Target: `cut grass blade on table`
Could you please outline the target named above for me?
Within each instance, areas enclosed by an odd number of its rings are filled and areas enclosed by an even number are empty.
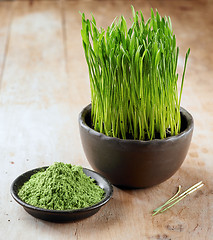
[[[82,28],[81,32],[85,56],[89,71],[91,94],[91,121],[94,129],[108,136],[125,139],[129,138],[143,140],[151,140],[157,138],[165,138],[179,133],[181,128],[180,105],[187,62],[190,50],[186,53],[184,68],[182,78],[180,94],[178,92],[178,81],[177,66],[179,49],[176,45],[176,38],[172,30],[171,21],[169,17],[162,17],[156,10],[156,15],[151,8],[151,17],[145,22],[142,12],[136,12],[132,6],[133,21],[131,26],[128,30],[126,19],[122,16],[115,19],[111,25],[106,30],[98,28],[94,17],[90,20],[85,18],[85,14],[82,14]]]
[[[181,186],[179,185],[177,193],[167,201],[161,206],[157,208],[154,210],[153,211],[153,216],[159,213],[161,213],[167,210],[173,206],[184,198],[188,195],[192,193],[203,186],[204,185],[201,180],[200,182],[194,185],[185,191],[181,194],[179,196],[179,194],[181,190]]]

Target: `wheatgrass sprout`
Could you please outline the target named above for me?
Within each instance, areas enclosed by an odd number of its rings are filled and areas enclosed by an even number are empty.
[[[156,15],[151,8],[151,17],[145,22],[142,12],[136,12],[132,6],[133,21],[131,26],[128,30],[126,19],[122,16],[114,21],[106,30],[97,28],[95,19],[92,15],[92,20],[85,19],[85,14],[82,14],[82,28],[81,32],[84,50],[89,72],[91,93],[91,117],[92,127],[97,131],[109,136],[125,139],[151,140],[157,138],[164,138],[168,136],[177,135],[181,130],[180,104],[187,60],[190,50],[190,48],[186,54],[180,93],[178,91],[178,82],[177,66],[179,49],[176,45],[176,38],[172,30],[171,21],[169,17],[161,17],[156,10]]]

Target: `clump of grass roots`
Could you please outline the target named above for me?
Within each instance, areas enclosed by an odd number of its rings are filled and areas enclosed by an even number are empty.
[[[105,30],[97,27],[95,19],[93,15],[91,20],[85,18],[85,14],[82,14],[82,28],[81,32],[86,61],[88,66],[91,92],[91,118],[92,126],[95,130],[108,136],[125,139],[129,138],[141,140],[151,140],[157,138],[163,138],[179,134],[181,127],[180,105],[187,62],[190,50],[190,48],[186,54],[180,90],[178,90],[178,77],[177,68],[179,49],[176,45],[176,38],[173,33],[171,21],[169,17],[161,17],[157,10],[155,14],[151,8],[151,17],[145,22],[142,12],[136,12],[132,6],[132,11],[133,17],[131,27],[127,28],[127,22],[123,16],[115,19],[111,25]]]

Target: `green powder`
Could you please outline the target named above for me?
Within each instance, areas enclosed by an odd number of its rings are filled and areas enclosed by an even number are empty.
[[[94,181],[94,180],[84,174],[82,167],[69,164],[65,164],[60,162],[61,163],[55,163],[49,167],[45,170],[35,173],[21,188],[18,193],[18,196],[25,202],[29,204],[40,208],[56,210],[67,210],[78,209],[88,207],[93,205],[99,202],[103,199],[104,195],[104,190],[99,187]]]

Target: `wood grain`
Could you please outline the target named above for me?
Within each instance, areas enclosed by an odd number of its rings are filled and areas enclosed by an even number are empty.
[[[213,104],[212,100],[213,84],[213,59],[212,55],[213,23],[213,3],[209,1],[152,1],[131,1],[137,10],[143,10],[146,19],[150,14],[150,8],[157,8],[161,15],[169,15],[172,19],[174,31],[181,49],[178,70],[181,76],[185,52],[190,47],[191,53],[186,76],[182,105],[192,113],[195,121],[195,128],[192,143],[186,159],[179,171],[171,178],[162,184],[148,189],[132,190],[121,190],[115,187],[112,200],[95,215],[82,221],[64,224],[57,224],[41,221],[30,216],[12,200],[9,190],[12,182],[19,174],[33,168],[51,164],[56,161],[81,165],[90,168],[82,149],[78,128],[78,114],[83,107],[90,102],[90,95],[88,73],[83,51],[80,34],[81,22],[79,11],[84,12],[88,18],[93,11],[99,25],[105,27],[111,23],[115,16],[123,14],[127,19],[131,17],[130,2],[121,0],[117,1],[43,1],[14,1],[0,2],[0,72],[1,76],[0,101],[0,150],[1,156],[0,181],[1,185],[0,202],[0,239],[42,239],[61,240],[65,239],[85,240],[99,239],[108,240],[170,240],[213,239],[213,181],[212,177],[213,167],[213,150],[212,146],[213,130]],[[205,182],[205,186],[163,214],[151,217],[152,210],[163,203],[175,193],[178,185],[182,185],[184,190],[201,180]]]
[[[2,79],[5,65],[8,49],[8,45],[10,37],[11,22],[13,10],[13,5],[6,2],[1,2],[0,5],[0,14],[1,18],[0,25],[0,47],[1,45],[0,52],[0,84]]]

